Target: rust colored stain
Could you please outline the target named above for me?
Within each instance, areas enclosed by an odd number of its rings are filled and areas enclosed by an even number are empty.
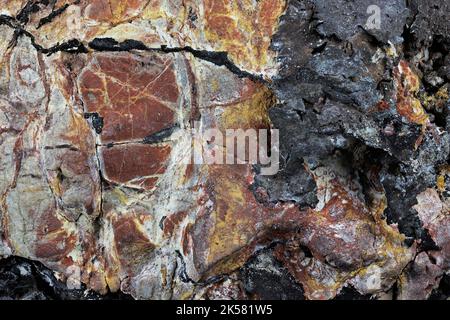
[[[398,65],[394,70],[394,77],[397,90],[397,112],[411,122],[422,125],[429,123],[429,119],[419,100],[415,97],[419,90],[420,84],[418,76],[413,72],[406,61],[401,60]]]
[[[251,254],[255,244],[251,244],[255,237],[279,220],[291,210],[290,206],[277,206],[270,208],[258,203],[250,189],[249,177],[253,175],[248,165],[226,165],[222,166],[210,166],[209,178],[205,186],[206,196],[213,203],[212,207],[203,205],[192,228],[188,230],[190,237],[185,236],[185,240],[192,239],[194,262],[199,270],[204,271],[208,269],[210,273],[223,272],[228,272],[240,266]],[[300,212],[295,208],[292,212],[293,216]]]
[[[148,2],[144,0],[98,0],[94,1],[87,1],[86,9],[88,14],[88,18],[99,21],[105,22],[109,22],[115,24],[125,21],[131,18],[141,11]]]
[[[43,213],[39,220],[39,224],[37,227],[36,234],[37,240],[35,244],[35,254],[37,258],[44,259],[51,261],[63,261],[69,253],[75,246],[77,238],[75,234],[68,234],[62,223],[55,214],[54,209],[50,209]]]
[[[228,52],[231,58],[235,61],[243,62],[246,66],[259,72],[261,67],[268,63],[271,58],[269,53],[270,39],[276,29],[278,20],[284,11],[286,5],[285,1],[277,0],[263,0],[259,1],[241,0],[234,1],[214,0],[205,0],[204,5],[206,29],[206,36],[209,40],[218,44],[221,50]]]
[[[126,216],[124,217],[118,217],[117,219],[113,219],[112,223],[114,234],[115,245],[121,265],[131,272],[137,272],[140,267],[145,264],[153,253],[155,246],[141,230],[142,226],[140,222],[136,217],[130,216]]]
[[[82,97],[85,104],[86,112],[99,114],[104,120],[104,126],[100,136],[104,143],[127,141],[140,139],[173,125],[175,115],[174,111],[179,95],[179,90],[176,80],[171,58],[167,55],[162,57],[155,54],[151,54],[147,56],[141,56],[125,53],[113,55],[105,54],[95,55],[91,63],[81,74],[79,82]]]
[[[193,225],[190,223],[189,222],[183,230],[182,235],[181,245],[182,244],[183,253],[184,255],[188,255],[188,254],[192,248],[192,241],[191,234]]]
[[[163,226],[163,230],[166,236],[167,235],[172,235],[175,229],[179,227],[179,225],[186,217],[188,213],[185,211],[181,211],[168,216],[164,219]]]
[[[110,148],[106,147],[101,147],[101,156],[103,160],[104,172],[105,178],[115,183],[126,184],[136,187],[147,189],[153,188],[159,176],[165,172],[168,158],[172,148],[168,145],[159,146],[140,144],[127,144],[114,146]]]
[[[351,196],[342,188],[337,183],[333,191],[334,196],[329,200],[323,210],[317,212],[313,210],[309,210],[302,224],[303,232],[303,245],[310,247],[315,256],[319,257],[323,260],[327,259],[333,262],[341,268],[345,270],[353,270],[361,267],[364,260],[377,257],[372,245],[380,232],[372,219],[367,207],[356,198]]]

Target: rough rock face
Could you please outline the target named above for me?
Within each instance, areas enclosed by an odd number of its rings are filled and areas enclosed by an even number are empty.
[[[111,298],[174,299],[447,299],[450,295],[450,104],[449,93],[450,48],[449,5],[443,1],[243,0],[72,1],[48,0],[0,1],[0,299],[107,299]],[[197,143],[194,130],[206,133],[210,129],[279,130],[279,162],[279,172],[264,176],[262,165],[241,161],[238,151],[216,137]],[[222,150],[238,164],[207,163],[196,161],[195,148],[214,159]],[[260,136],[256,146],[266,147]],[[277,140],[273,130],[269,142]]]

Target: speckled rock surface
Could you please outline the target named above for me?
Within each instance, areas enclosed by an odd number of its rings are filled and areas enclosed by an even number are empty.
[[[450,48],[449,5],[442,1],[205,0],[159,0],[155,1],[77,0],[0,1],[0,299],[444,299],[450,298],[450,104],[449,93]],[[263,176],[260,164],[211,164],[188,161],[195,144],[188,132],[197,129],[279,129],[279,172]],[[234,149],[212,138],[200,147],[213,158],[221,149],[238,159]]]

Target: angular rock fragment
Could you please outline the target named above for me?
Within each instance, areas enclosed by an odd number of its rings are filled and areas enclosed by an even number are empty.
[[[395,42],[399,41],[407,18],[409,14],[409,10],[406,6],[404,1],[393,1],[389,2],[368,0],[362,1],[331,1],[317,0],[313,1],[315,8],[315,18],[317,21],[317,31],[324,36],[328,37],[335,36],[342,40],[346,40],[362,30],[372,35],[380,42],[386,42],[390,41]]]
[[[147,55],[142,57],[126,53],[122,54],[102,54],[94,56],[90,63],[84,68],[79,77],[79,85],[86,113],[95,114],[103,120],[103,126],[95,130],[100,131],[101,143],[106,144],[113,142],[124,142],[142,139],[169,127],[173,126],[176,121],[174,109],[178,106],[180,88],[175,78],[173,60],[167,56],[157,55]]]

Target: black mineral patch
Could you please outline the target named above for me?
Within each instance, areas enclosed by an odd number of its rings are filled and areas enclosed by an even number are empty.
[[[317,30],[322,36],[329,37],[335,36],[341,40],[346,40],[362,30],[364,30],[374,36],[380,41],[385,43],[388,41],[397,42],[401,41],[401,36],[409,11],[404,0],[385,1],[381,0],[361,0],[357,1],[335,0],[314,0],[316,26]],[[379,16],[379,29],[372,25]]]
[[[131,297],[120,292],[119,293],[102,295],[85,289],[83,285],[81,289],[70,289],[63,283],[56,279],[54,273],[39,262],[13,256],[5,259],[0,260],[0,300],[102,300],[131,299]]]
[[[258,299],[275,300],[283,299],[296,300],[302,300],[304,299],[302,287],[298,284],[295,281],[285,268],[278,262],[274,258],[271,250],[264,250],[260,252],[245,265],[240,272],[240,277],[246,291],[250,296]]]

